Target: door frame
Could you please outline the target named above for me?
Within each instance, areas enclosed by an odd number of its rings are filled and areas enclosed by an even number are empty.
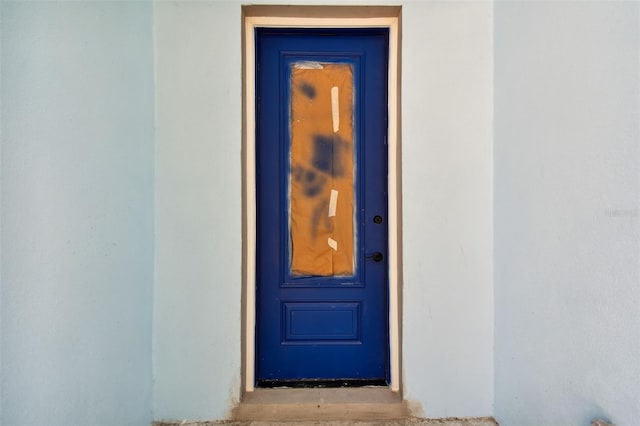
[[[256,212],[255,101],[255,47],[254,32],[257,27],[335,28],[352,28],[381,27],[389,29],[388,112],[388,131],[387,135],[388,157],[388,227],[389,335],[390,389],[398,393],[401,388],[401,234],[400,124],[400,36],[401,6],[242,6],[243,113],[243,141],[242,148],[243,170],[243,272],[242,299],[242,337],[241,341],[242,361],[242,392],[253,392],[255,383],[256,267]]]

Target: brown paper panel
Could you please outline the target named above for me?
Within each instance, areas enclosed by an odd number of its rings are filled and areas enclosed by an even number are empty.
[[[353,134],[353,77],[352,66],[345,64],[323,64],[322,69],[304,69],[293,67],[291,75],[291,157],[290,196],[291,274],[296,275],[341,276],[354,274],[354,163]],[[334,133],[331,92],[333,87],[338,87],[339,130]],[[329,217],[330,200],[332,190],[338,191],[335,216]],[[329,245],[329,238],[337,243],[337,251]]]

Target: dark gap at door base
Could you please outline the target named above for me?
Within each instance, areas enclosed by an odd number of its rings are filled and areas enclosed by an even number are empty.
[[[328,380],[324,379],[296,380],[266,380],[262,379],[257,381],[257,386],[267,388],[281,387],[296,388],[332,388],[353,387],[376,386],[388,386],[386,379],[332,379]]]

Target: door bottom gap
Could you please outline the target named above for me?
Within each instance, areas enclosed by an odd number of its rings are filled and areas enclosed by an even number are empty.
[[[264,379],[257,381],[257,387],[262,388],[275,388],[279,387],[294,388],[332,388],[355,387],[378,386],[388,386],[386,379],[317,379],[295,380],[268,380]]]

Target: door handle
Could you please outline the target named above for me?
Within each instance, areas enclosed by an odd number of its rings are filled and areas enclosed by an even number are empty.
[[[380,262],[383,260],[383,256],[381,252],[376,252],[371,255],[366,257],[371,259],[375,262]]]

